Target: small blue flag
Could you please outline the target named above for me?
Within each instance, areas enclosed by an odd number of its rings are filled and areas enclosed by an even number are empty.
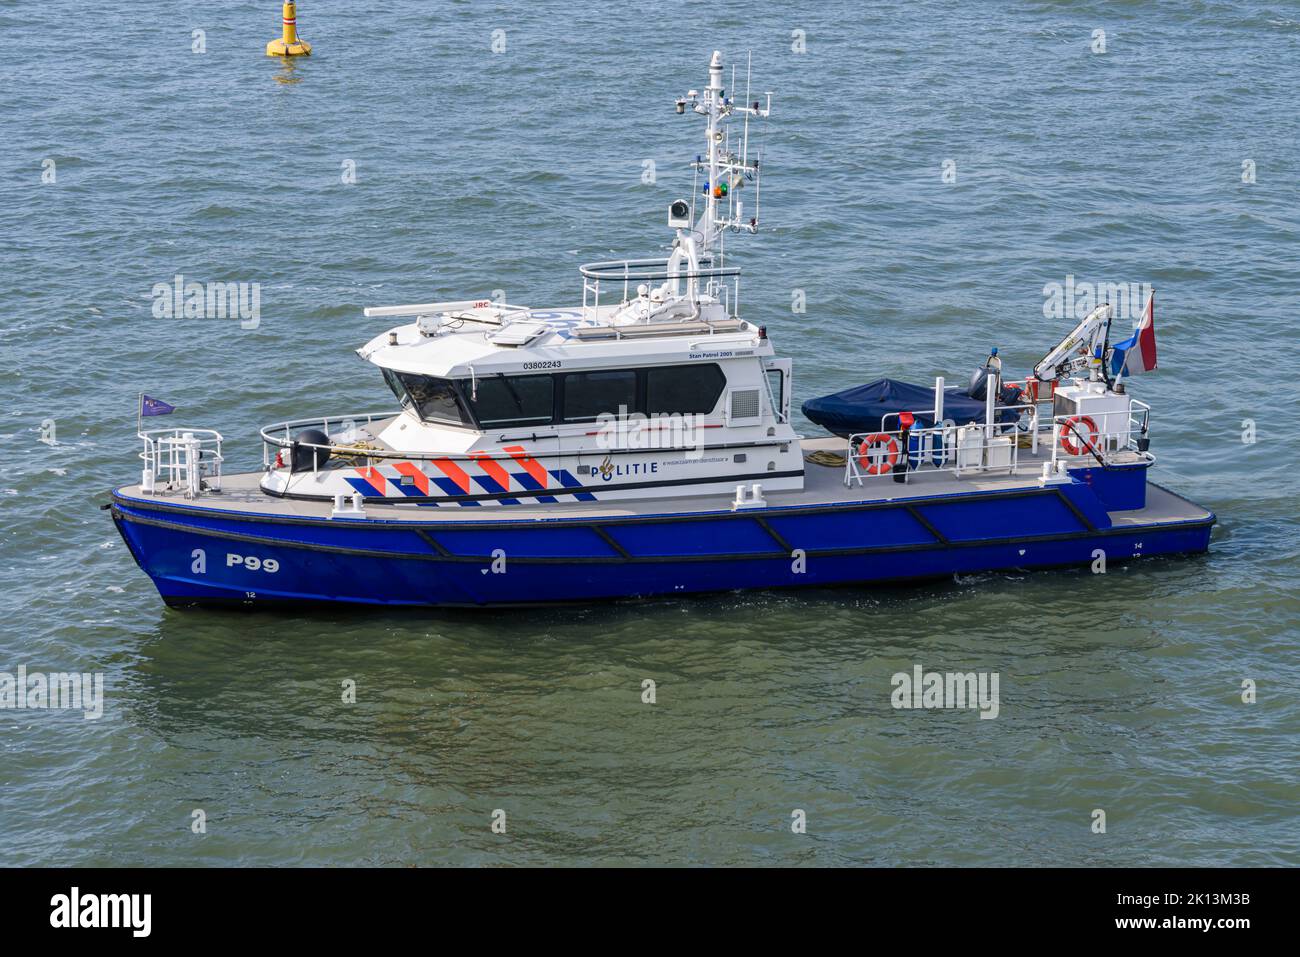
[[[165,402],[151,397],[147,395],[142,395],[141,404],[141,416],[149,416],[166,415],[175,411],[175,407]]]

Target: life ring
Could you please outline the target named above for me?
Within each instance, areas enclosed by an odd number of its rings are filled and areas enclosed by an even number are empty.
[[[1063,448],[1069,455],[1079,455],[1085,452],[1094,450],[1098,436],[1098,429],[1093,419],[1086,415],[1075,415],[1066,420],[1062,427],[1060,442]],[[1088,438],[1078,445],[1075,441],[1076,432],[1075,425],[1083,425],[1087,427],[1089,433]]]
[[[899,454],[899,446],[897,440],[892,436],[881,433],[876,433],[867,436],[859,446],[858,457],[858,463],[865,473],[871,475],[878,475],[888,473],[897,462]],[[871,457],[871,452],[883,449],[886,458],[882,461],[872,462]]]

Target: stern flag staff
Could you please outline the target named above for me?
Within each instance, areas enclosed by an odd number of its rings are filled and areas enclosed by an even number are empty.
[[[1152,290],[1137,328],[1129,339],[1112,346],[1111,373],[1118,377],[1129,376],[1157,369],[1156,342],[1154,328],[1154,290]]]
[[[137,422],[137,432],[141,432],[141,418],[149,416],[168,415],[175,411],[176,407],[156,398],[140,393]]]

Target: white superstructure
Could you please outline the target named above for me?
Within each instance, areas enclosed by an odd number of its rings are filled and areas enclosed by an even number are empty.
[[[803,455],[790,422],[791,362],[776,356],[764,329],[739,316],[739,269],[725,265],[725,233],[757,230],[760,160],[749,144],[749,120],[768,117],[771,102],[729,97],[723,82],[723,56],[715,51],[704,91],[690,91],[675,107],[704,117],[707,148],[695,159],[697,203],[678,200],[668,209],[673,245],[667,258],[584,264],[582,305],[535,309],[486,299],[368,308],[365,316],[408,320],[369,341],[357,353],[377,367],[402,406],[398,412],[299,421],[263,430],[270,449],[263,488],[272,494],[308,498],[378,497],[424,505],[483,505],[688,495],[745,485],[771,491],[803,488]],[[744,121],[734,138],[729,124]]]

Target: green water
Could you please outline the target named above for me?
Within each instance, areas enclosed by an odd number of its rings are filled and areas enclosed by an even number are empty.
[[[191,4],[179,24],[118,1],[1,6],[0,244],[0,670],[102,672],[108,693],[103,715],[0,709],[0,864],[1194,864],[1300,864],[1297,551],[1294,358],[1299,124],[1294,109],[1300,17],[1270,4],[1039,4],[987,14],[943,5],[825,3],[807,14],[743,3],[673,12],[639,2],[585,14],[568,5],[396,5],[390,18],[328,0],[298,10],[314,57],[290,68],[260,56],[278,25],[261,3]],[[1210,554],[1109,569],[973,577],[904,589],[835,589],[510,612],[280,614],[166,610],[99,508],[111,486],[136,479],[134,398],[142,390],[178,405],[187,424],[221,429],[235,469],[259,462],[255,427],[275,420],[383,407],[383,385],[350,351],[380,330],[360,307],[507,291],[510,301],[568,306],[580,295],[577,262],[657,252],[666,203],[689,190],[695,132],[671,112],[673,98],[699,85],[711,49],[753,53],[758,87],[777,91],[765,158],[763,233],[733,243],[746,272],[745,308],[795,360],[796,402],[880,376],[959,379],[996,344],[1019,376],[1067,330],[1042,312],[1046,282],[1152,282],[1159,290],[1160,371],[1132,383],[1152,406],[1159,480],[1219,514]],[[149,289],[175,276],[262,283],[262,323],[153,319]],[[893,709],[891,675],[922,669],[998,673],[1000,712]],[[45,41],[74,15],[80,43],[52,59]],[[208,53],[191,53],[193,28],[205,28]],[[507,52],[490,53],[492,30],[506,29]],[[1108,52],[1088,50],[1096,28],[1107,29]],[[790,51],[794,28],[807,31],[808,53]],[[45,158],[56,160],[57,183],[40,183]],[[791,314],[793,290],[804,290],[809,312]],[[943,185],[940,164],[952,157],[959,179]],[[356,185],[339,181],[347,159],[356,160]]]

